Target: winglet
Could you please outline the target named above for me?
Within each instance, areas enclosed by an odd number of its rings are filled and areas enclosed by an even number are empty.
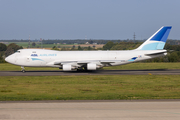
[[[161,50],[163,49],[169,34],[172,27],[170,26],[164,26],[162,27],[147,40],[140,46],[135,50]]]

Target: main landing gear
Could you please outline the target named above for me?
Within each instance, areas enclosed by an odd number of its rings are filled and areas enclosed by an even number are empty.
[[[22,66],[21,65],[22,70],[21,70],[24,74],[26,72],[24,67]]]
[[[87,70],[88,72],[87,67],[80,67],[82,68],[78,68],[77,71],[80,72],[87,72]]]

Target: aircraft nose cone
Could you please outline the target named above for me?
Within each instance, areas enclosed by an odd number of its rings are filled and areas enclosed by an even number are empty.
[[[5,60],[7,62],[9,62],[9,57],[6,57]]]
[[[13,64],[14,62],[14,57],[15,56],[11,55],[5,58],[5,60],[6,62],[11,63]]]

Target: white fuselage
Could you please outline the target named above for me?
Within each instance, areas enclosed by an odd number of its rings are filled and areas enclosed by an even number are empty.
[[[53,50],[33,49],[20,49],[22,50],[17,50],[19,51],[15,53],[6,58],[6,62],[7,61],[10,63],[21,66],[38,67],[59,67],[62,65],[60,64],[55,64],[57,63],[61,63],[65,64],[65,63],[73,65],[75,65],[83,63],[98,63],[99,61],[99,64],[103,63],[103,62],[108,64],[101,64],[104,66],[110,66],[126,64],[139,61],[145,60],[153,58],[158,57],[165,55],[165,53],[156,55],[152,55],[150,56],[146,54],[150,54],[157,53],[166,52],[166,50],[141,50],[113,51],[57,51]],[[131,59],[135,57],[137,59]]]

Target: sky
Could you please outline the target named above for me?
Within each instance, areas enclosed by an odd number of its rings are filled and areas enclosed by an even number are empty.
[[[168,38],[171,39],[180,39],[180,6],[180,0],[0,0],[0,40],[17,39],[21,39],[25,40],[29,39],[29,34],[31,40],[37,39],[86,39],[122,39],[120,40],[129,39],[133,39],[133,35],[135,31],[137,41],[138,40],[147,39],[161,27],[164,26],[172,26],[172,29]]]

